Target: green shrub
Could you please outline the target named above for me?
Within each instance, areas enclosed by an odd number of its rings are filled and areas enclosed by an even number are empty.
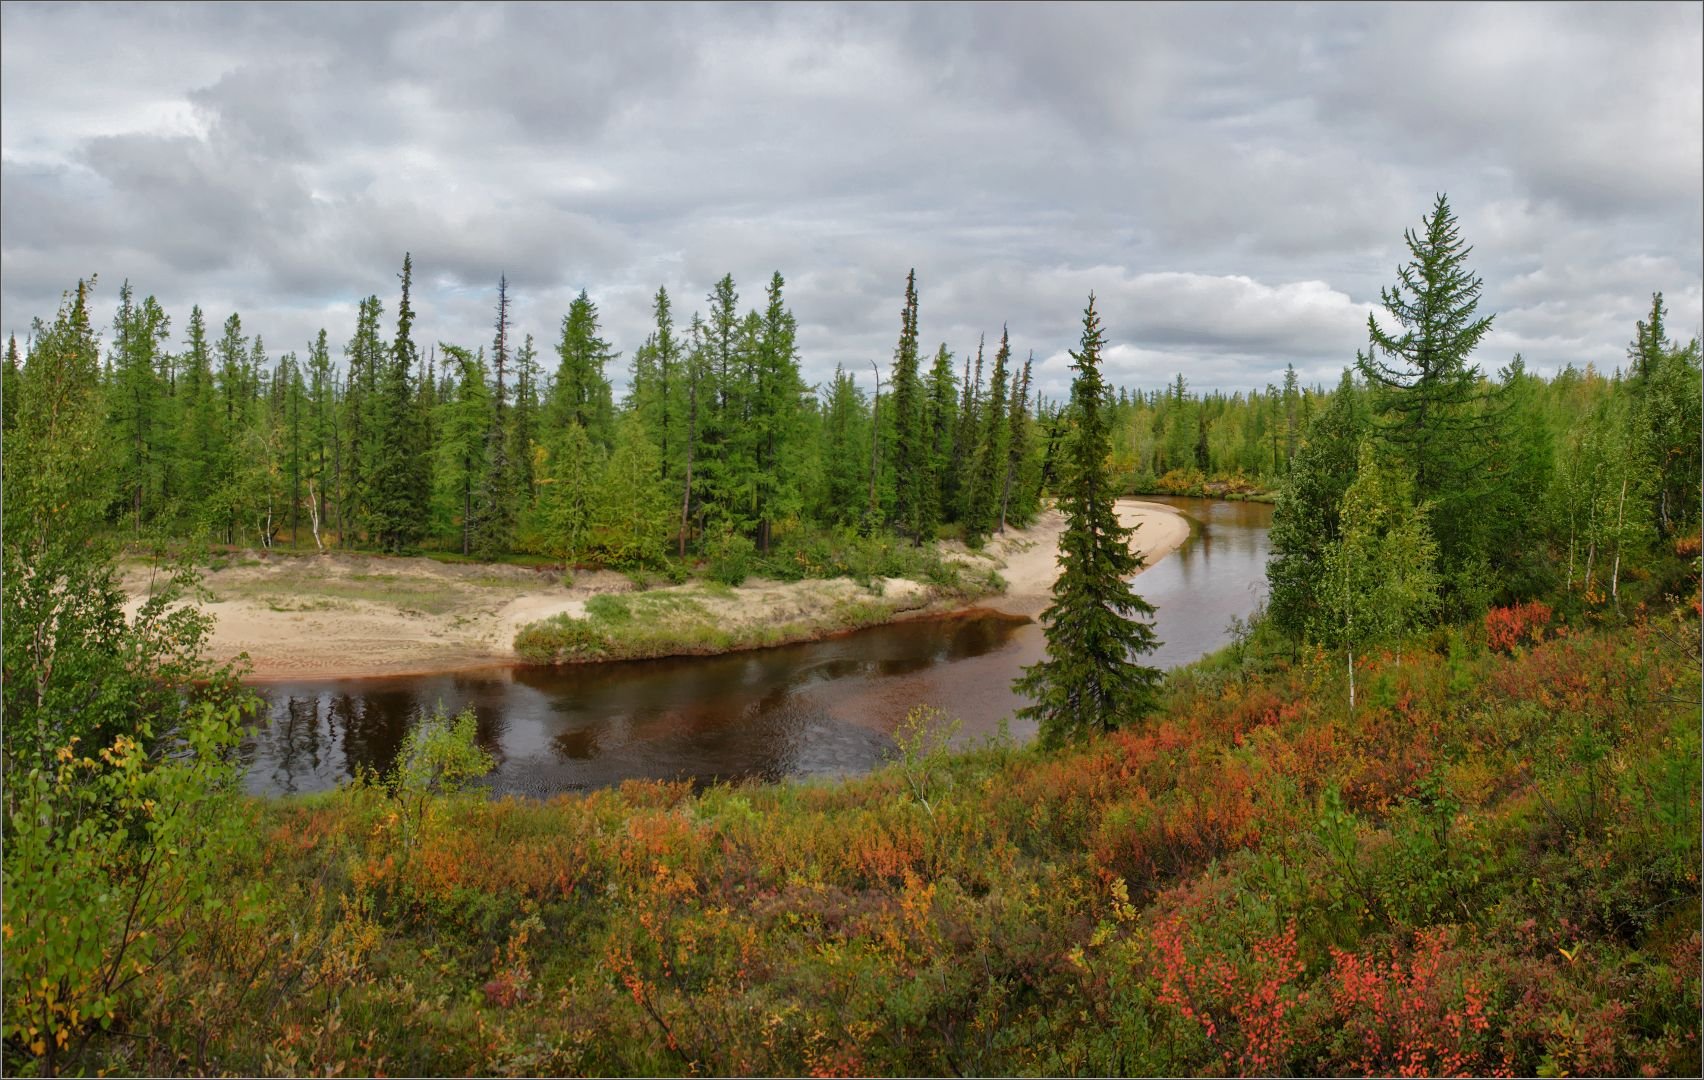
[[[588,620],[563,613],[525,626],[515,634],[513,646],[516,653],[529,662],[542,664],[600,658],[608,653],[607,637]]]
[[[452,719],[444,711],[441,701],[431,715],[423,719],[407,733],[388,780],[391,791],[399,806],[404,848],[408,851],[417,845],[436,797],[460,792],[472,781],[490,772],[495,762],[476,742],[477,716],[470,706]]]
[[[739,533],[729,530],[721,533],[710,542],[708,549],[708,576],[714,581],[731,586],[739,586],[753,571],[755,546],[750,539]]]
[[[633,617],[632,607],[627,597],[615,594],[598,594],[591,597],[586,604],[587,617],[609,625],[617,625],[630,622]]]

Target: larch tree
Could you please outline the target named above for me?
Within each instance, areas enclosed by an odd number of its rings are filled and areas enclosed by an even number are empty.
[[[666,554],[673,508],[669,491],[659,473],[660,452],[651,441],[643,423],[630,411],[616,421],[615,444],[599,479],[592,509],[592,519],[603,563],[623,570],[658,566]]]
[[[475,551],[485,558],[513,549],[517,509],[512,470],[508,456],[506,375],[509,362],[509,303],[506,275],[500,275],[492,354],[496,386],[492,397],[491,423],[486,435],[485,475],[475,502],[473,538]]]
[[[160,358],[169,335],[169,319],[152,295],[136,304],[128,280],[120,288],[120,306],[114,322],[111,422],[119,434],[117,465],[135,536],[141,534],[144,518],[155,514],[162,487],[165,458],[161,444],[170,434],[161,417],[165,388],[159,374]]]
[[[1133,530],[1119,523],[1107,463],[1110,447],[1106,407],[1107,391],[1100,369],[1103,332],[1091,292],[1079,350],[1072,352],[1074,375],[1071,392],[1071,417],[1074,427],[1061,469],[1059,507],[1067,519],[1058,554],[1061,568],[1050,605],[1042,615],[1047,643],[1045,660],[1026,669],[1013,687],[1033,700],[1019,715],[1038,721],[1043,745],[1054,746],[1112,730],[1152,709],[1163,673],[1136,660],[1160,645],[1150,622],[1156,610],[1132,590],[1129,579],[1143,567],[1143,559],[1129,547]]]
[[[738,531],[748,526],[751,482],[751,433],[744,428],[751,390],[745,352],[749,343],[738,310],[738,295],[731,275],[725,275],[708,295],[709,315],[702,325],[702,346],[705,363],[700,390],[695,484],[698,503],[706,528],[718,532]]]
[[[437,429],[440,435],[435,457],[434,484],[440,519],[457,529],[462,555],[473,552],[476,521],[475,500],[487,475],[488,434],[492,425],[492,403],[483,356],[460,347],[444,345],[445,367],[452,382],[450,392],[439,397]]]
[[[508,488],[518,505],[525,506],[536,497],[535,453],[540,440],[540,370],[532,334],[526,334],[514,360],[515,384],[513,405],[505,432],[506,446],[505,454],[511,471]]]
[[[684,559],[695,508],[694,472],[704,416],[708,412],[711,361],[708,352],[706,327],[700,316],[695,313],[689,325],[684,367],[684,444],[679,525],[677,539],[677,554]]]
[[[677,400],[680,396],[681,345],[675,333],[671,301],[665,288],[659,288],[653,299],[654,327],[646,340],[633,354],[629,400],[629,406],[645,426],[648,436],[658,449],[660,477],[666,478],[680,471],[676,464],[684,450],[679,432],[681,408]]]
[[[327,332],[321,327],[310,347],[308,365],[308,404],[310,435],[309,498],[316,548],[323,548],[320,530],[329,527],[329,500],[337,485],[336,466],[339,460],[338,442],[340,438],[335,396],[337,378],[331,362]]]

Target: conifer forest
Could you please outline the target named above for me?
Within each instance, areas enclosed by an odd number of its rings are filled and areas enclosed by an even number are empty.
[[[1355,299],[1320,282],[1270,288],[1269,250],[1313,259],[1294,220],[1163,264],[1167,214],[1195,231],[1193,187],[1226,205],[1227,180],[1196,171],[1138,229],[1072,167],[1047,175],[1047,229],[1123,243],[1127,261],[1022,255],[1014,188],[968,185],[960,207],[864,159],[806,173],[824,233],[790,209],[761,241],[758,213],[709,235],[782,264],[763,279],[706,270],[694,211],[661,209],[680,179],[626,177],[607,190],[593,167],[564,185],[588,219],[683,237],[635,284],[539,282],[444,244],[462,204],[445,202],[421,243],[374,257],[371,232],[322,257],[311,323],[104,238],[105,265],[72,272],[39,311],[8,290],[0,392],[0,1063],[8,1075],[1700,1075],[1702,355],[1695,243],[1679,216],[1587,287],[1561,247],[1483,196],[1486,172],[1422,140],[1411,153],[1448,162],[1379,239],[1329,257],[1379,274]],[[526,75],[454,84],[520,118],[543,87],[555,128],[489,134],[521,193],[537,145],[597,147],[617,175],[651,119],[647,95],[683,79],[752,125],[742,153],[820,144],[734,90],[786,76],[794,109],[933,86],[956,123],[1021,134],[1056,90],[1075,107],[1120,87],[1106,112],[1048,128],[1062,147],[1126,113],[1193,116],[1211,135],[1300,122],[1285,104],[1254,108],[1232,59],[1188,105],[1097,59],[1066,58],[1065,11],[698,7],[675,12],[705,35],[733,32],[773,50],[717,49],[660,32],[638,63],[625,9],[382,9],[465,40],[522,43],[524,20],[609,33],[602,79],[635,89],[595,123]],[[32,214],[68,237],[95,235],[42,193],[129,145],[96,123],[73,164],[47,167],[34,115],[68,117],[24,86],[49,77],[8,44],[6,275],[60,266]],[[921,76],[903,52],[846,46],[901,16],[922,41],[948,27],[1025,61],[1038,102],[974,111],[962,50]],[[239,108],[205,90],[193,149],[265,141],[276,103],[316,93],[283,68]],[[95,40],[110,18],[171,21],[167,42],[231,42],[274,8],[85,13]],[[1319,29],[1326,15],[1231,8],[1321,56],[1399,56]],[[1130,19],[1205,64],[1187,7],[1095,14],[1115,37]],[[1306,226],[1350,229],[1398,186],[1375,169]],[[1316,61],[1286,56],[1310,109],[1351,109]],[[1548,27],[1607,17],[1578,9],[1473,10],[1470,19]],[[1578,167],[1563,151],[1522,157],[1550,128],[1497,150],[1507,172]],[[939,253],[938,239],[1013,246],[1011,260],[965,268]],[[417,107],[449,71],[387,82],[386,116]],[[1266,171],[1240,192],[1282,202],[1284,157],[1238,143]],[[7,38],[38,35],[60,15],[7,4]],[[1535,211],[1551,225],[1593,203],[1561,187]],[[907,125],[890,110],[833,128],[848,140]],[[693,176],[708,207],[732,184],[713,156]],[[1341,8],[1369,42],[1405,14]],[[1240,297],[1197,328],[1190,289]],[[1698,45],[1696,10],[1644,12]],[[1325,363],[1298,343],[1318,328],[1338,348]],[[1594,164],[1593,199],[1632,167]],[[1489,70],[1523,71],[1516,60],[1472,52]]]

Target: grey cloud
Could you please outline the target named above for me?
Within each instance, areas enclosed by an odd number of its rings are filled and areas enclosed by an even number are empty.
[[[21,330],[81,273],[130,278],[183,321],[191,304],[238,307],[278,350],[299,347],[319,324],[347,339],[355,298],[375,291],[391,305],[402,251],[414,252],[423,340],[488,343],[496,275],[509,274],[521,329],[533,331],[546,358],[569,299],[584,286],[601,306],[612,343],[629,356],[649,330],[651,295],[666,284],[682,324],[726,271],[754,307],[773,269],[786,275],[808,380],[891,358],[906,268],[919,269],[924,340],[964,352],[1008,322],[1020,356],[1035,348],[1049,395],[1062,395],[1087,291],[1097,289],[1110,334],[1109,376],[1154,387],[1183,369],[1197,386],[1261,387],[1292,360],[1308,379],[1331,383],[1361,338],[1367,306],[1406,255],[1400,241],[1440,189],[1450,192],[1499,323],[1480,360],[1495,369],[1518,347],[1541,370],[1618,355],[1654,289],[1667,291],[1679,331],[1699,321],[1701,25],[1696,6],[1552,7],[965,5],[846,7],[371,5],[69,8],[8,4],[0,12],[0,197],[0,323]],[[76,60],[46,43],[77,38]]]

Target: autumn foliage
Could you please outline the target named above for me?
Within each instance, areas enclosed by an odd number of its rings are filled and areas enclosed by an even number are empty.
[[[1444,631],[1402,653],[1359,660],[1363,698],[1352,719],[1343,708],[1338,658],[1305,656],[1262,676],[1196,674],[1174,679],[1160,717],[1056,756],[1007,746],[907,763],[849,783],[708,788],[650,782],[540,802],[452,796],[408,829],[383,787],[247,805],[260,845],[225,872],[230,902],[194,914],[193,944],[162,969],[76,1064],[131,1072],[619,1074],[1697,1074],[1699,1067],[1699,763],[1697,623],[1673,617],[1557,635],[1531,604],[1468,632]]]

